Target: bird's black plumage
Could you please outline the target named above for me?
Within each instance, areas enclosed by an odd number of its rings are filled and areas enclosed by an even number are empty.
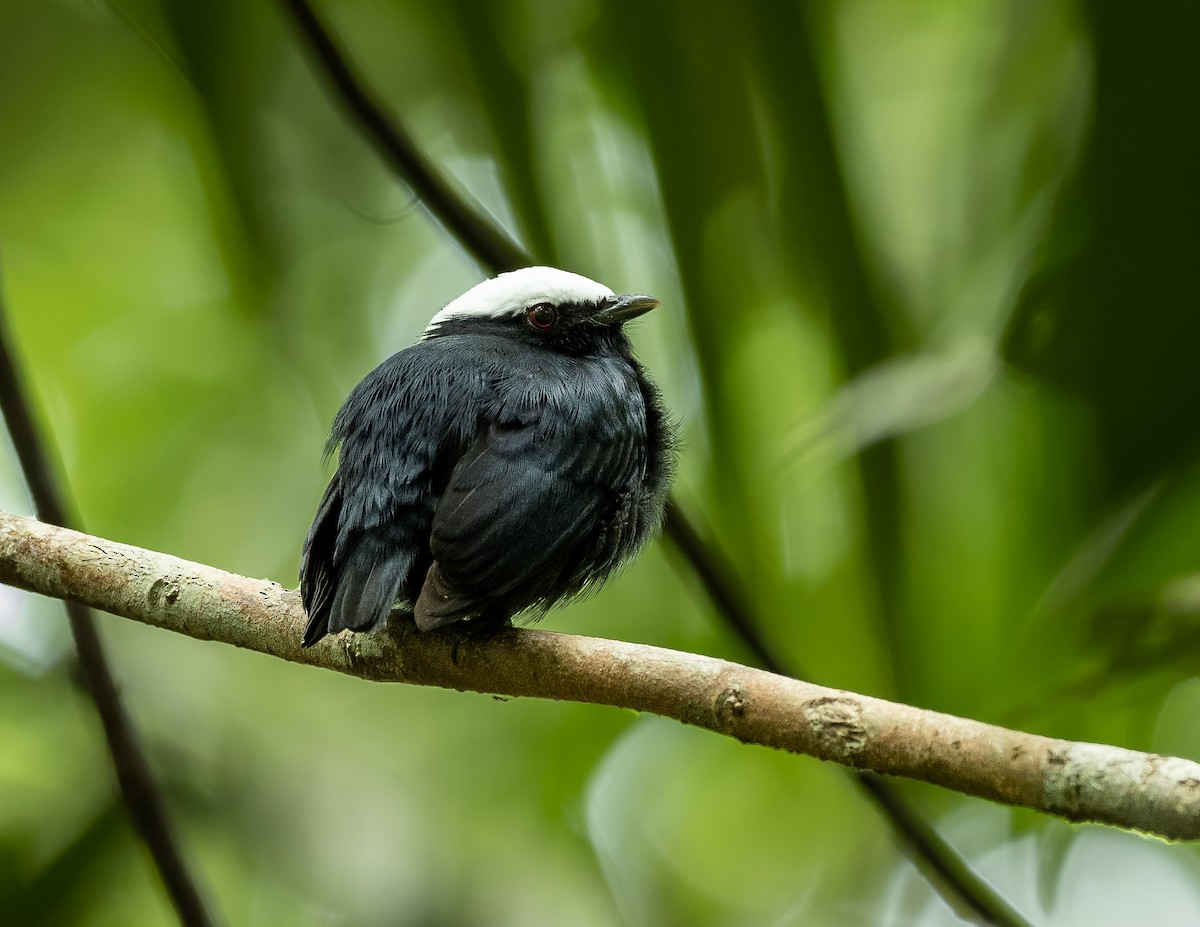
[[[618,297],[594,282],[547,268],[531,268],[488,281],[469,310],[440,312],[421,341],[385,360],[353,390],[334,421],[329,447],[340,446],[339,462],[302,549],[301,593],[308,616],[305,647],[331,632],[379,627],[397,602],[411,610],[423,631],[462,619],[500,623],[523,611],[535,617],[555,603],[602,581],[642,546],[659,524],[673,465],[672,435],[658,392],[634,356],[621,322],[658,304],[647,297]],[[484,300],[490,295],[502,302],[492,311]]]

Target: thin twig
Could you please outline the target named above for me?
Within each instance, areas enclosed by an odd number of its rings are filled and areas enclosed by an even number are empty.
[[[394,119],[387,114],[349,64],[349,58],[306,0],[283,0],[336,98],[383,154],[390,165],[422,197],[429,212],[492,273],[532,264],[536,261],[482,212],[453,190]],[[888,820],[908,855],[952,908],[984,924],[999,927],[1028,927],[1028,922],[974,873],[963,857],[944,841],[888,783],[860,778],[860,785]],[[762,638],[758,624],[728,562],[705,543],[674,500],[669,506],[665,532],[688,562],[725,621],[768,670],[786,673]]]
[[[895,785],[872,773],[857,770],[851,772],[865,796],[876,804],[915,866],[953,909],[962,916],[976,922],[1004,927],[1028,927],[1028,921],[972,869],[963,857],[954,850],[900,793]],[[813,678],[798,666],[783,667],[761,634],[761,624],[749,604],[750,596],[742,587],[733,565],[714,544],[705,541],[699,530],[672,499],[665,531],[689,561],[712,600],[763,668],[778,674],[807,679]]]
[[[809,675],[794,668],[790,671],[784,668],[762,636],[761,627],[749,605],[749,597],[741,587],[732,563],[704,539],[692,520],[673,497],[668,500],[664,533],[684,557],[722,618],[751,652],[761,667],[775,673],[807,679]]]
[[[181,923],[187,927],[210,927],[214,923],[194,876],[185,864],[178,837],[134,726],[123,705],[92,614],[86,606],[68,599],[64,604],[75,645],[82,681],[99,715],[124,806],[135,829],[148,850]],[[0,297],[0,407],[37,513],[43,521],[64,527],[69,524],[65,494],[60,490],[31,410],[8,327],[4,303]]]
[[[1102,823],[1177,840],[1200,840],[1200,763],[1112,746],[1055,739],[801,681],[719,659],[640,644],[536,630],[506,629],[487,635],[456,627],[421,634],[411,622],[399,622],[389,631],[370,634],[343,632],[306,649],[301,642],[305,618],[298,591],[167,555],[49,525],[25,517],[0,513],[0,582],[59,598],[71,598],[105,611],[200,640],[218,641],[288,660],[380,682],[398,682],[504,695],[576,701],[653,713],[739,740],[884,774],[909,777],[998,802],[1028,807],[1074,821]]]
[[[306,0],[283,0],[346,110],[359,124],[365,138],[372,142],[394,171],[411,187],[434,219],[448,228],[454,238],[464,246],[479,263],[489,268],[493,274],[531,265],[532,258],[493,222],[482,219],[483,209],[479,204],[470,202],[466,193],[455,191],[399,124],[388,117],[382,107],[366,89],[366,84],[351,71],[347,58]]]

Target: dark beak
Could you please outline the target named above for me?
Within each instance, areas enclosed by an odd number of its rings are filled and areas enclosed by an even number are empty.
[[[639,316],[661,305],[660,300],[647,295],[626,294],[608,297],[604,305],[591,317],[596,323],[617,325]]]

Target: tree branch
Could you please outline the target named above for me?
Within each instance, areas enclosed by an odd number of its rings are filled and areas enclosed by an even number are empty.
[[[84,604],[68,599],[64,605],[75,646],[82,682],[98,713],[116,776],[120,796],[135,830],[147,848],[181,923],[187,927],[209,927],[214,924],[196,880],[186,864],[166,804],[153,775],[136,730],[123,705],[93,616]],[[0,407],[37,513],[46,521],[65,526],[69,522],[64,494],[60,490],[25,394],[15,352],[11,347],[4,305],[0,300]]]
[[[1141,753],[1117,747],[1052,739],[799,681],[717,659],[643,645],[542,631],[509,629],[484,637],[455,630],[423,634],[407,624],[393,633],[341,634],[306,650],[300,646],[304,618],[298,594],[275,583],[247,578],[169,556],[55,527],[28,518],[0,513],[0,582],[83,604],[201,640],[213,640],[371,680],[610,705],[660,715],[737,739],[879,773],[909,777],[995,801],[1028,807],[1075,821],[1103,823],[1178,840],[1200,839],[1200,764],[1188,760]]]

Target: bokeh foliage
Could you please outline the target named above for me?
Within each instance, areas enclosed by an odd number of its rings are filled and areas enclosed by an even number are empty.
[[[851,0],[817,3],[339,0],[323,6],[371,82],[433,158],[540,258],[665,300],[634,337],[682,424],[681,499],[739,566],[779,654],[822,681],[1051,734],[1200,757],[1200,460],[1197,456],[1199,78],[1191,58],[1200,7],[1055,0]],[[320,445],[339,400],[371,366],[415,337],[430,314],[479,275],[322,93],[280,8],[264,0],[0,0],[0,268],[16,334],[87,529],[255,576],[294,581],[299,543],[323,485]],[[108,619],[103,630],[196,860],[231,924],[932,924],[952,921],[839,770],[611,710],[363,684]],[[64,631],[55,604],[0,590],[0,910],[22,924],[161,924],[170,912],[118,808],[95,721],[70,676]],[[908,792],[997,887],[1039,924],[1189,923],[1200,914],[1196,851],[1054,822],[914,786]],[[550,616],[548,626],[746,659],[683,565],[658,544],[599,595]],[[27,511],[12,463],[3,462],[0,503]]]

